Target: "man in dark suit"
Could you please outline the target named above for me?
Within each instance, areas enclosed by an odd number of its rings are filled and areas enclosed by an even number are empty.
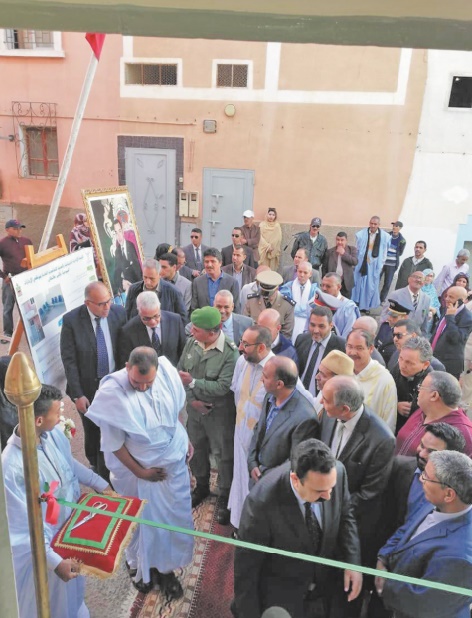
[[[161,309],[178,314],[181,318],[184,325],[188,322],[188,315],[184,305],[182,294],[176,289],[174,285],[161,278],[159,273],[160,269],[159,262],[152,258],[148,258],[143,261],[142,279],[131,286],[128,291],[125,308],[128,321],[137,314],[136,298],[142,291],[151,291],[155,293],[159,299],[161,305]]]
[[[79,413],[84,427],[85,440],[85,452],[90,463],[101,476],[108,474],[103,461],[103,455],[100,451],[100,429],[84,415],[91,403],[98,388],[101,378],[117,369],[119,329],[126,323],[126,314],[123,307],[112,304],[112,298],[107,287],[102,282],[91,282],[84,290],[85,299],[84,304],[66,313],[63,318],[60,342],[61,356],[67,381],[66,392],[74,402]]]
[[[472,330],[472,313],[463,305],[467,298],[467,292],[464,288],[455,286],[449,288],[446,293],[445,299],[446,303],[446,312],[443,318],[439,322],[432,336],[431,343],[434,355],[439,360],[444,364],[446,371],[458,379],[464,368],[464,350],[468,337]]]
[[[186,264],[186,257],[184,252],[182,248],[178,247],[174,247],[171,252],[172,254],[176,255],[177,259],[177,270],[179,275],[187,279],[191,282],[193,281],[192,271]]]
[[[271,351],[277,356],[285,356],[293,360],[298,368],[298,356],[295,348],[290,339],[284,336],[281,332],[282,325],[280,313],[275,309],[269,308],[262,311],[257,318],[257,325],[267,327],[271,333],[272,339]]]
[[[341,294],[350,300],[352,289],[354,285],[354,268],[358,262],[358,252],[356,247],[347,244],[347,234],[341,230],[336,236],[335,240],[336,244],[334,247],[327,250],[323,263],[323,273],[330,273],[334,272],[340,276],[342,280]]]
[[[221,254],[216,248],[210,248],[205,251],[203,256],[205,272],[206,273],[194,279],[192,286],[192,300],[191,307],[192,311],[205,306],[213,306],[216,293],[221,290],[226,289],[232,293],[234,301],[236,314],[240,312],[239,293],[239,286],[233,277],[221,271],[221,267],[222,259]]]
[[[222,267],[222,271],[230,275],[238,282],[240,291],[244,285],[254,282],[256,277],[256,269],[246,264],[245,262],[247,254],[247,248],[242,245],[237,245],[233,248],[232,259],[232,263]]]
[[[118,345],[119,351],[119,365],[122,369],[128,360],[131,352],[135,347],[143,346],[152,347],[159,356],[164,356],[176,367],[186,342],[184,327],[179,316],[170,312],[161,310],[160,302],[155,293],[147,291],[138,295],[137,300],[138,315],[133,318],[121,328]]]
[[[347,485],[347,476],[343,465],[336,461],[326,445],[317,440],[312,439],[303,442],[295,448],[290,461],[267,474],[251,491],[244,504],[238,535],[241,540],[271,547],[328,558],[336,558],[352,564],[360,564],[360,551],[358,535]],[[342,575],[326,567],[273,554],[268,554],[238,547],[235,551],[234,572],[235,598],[233,604],[233,614],[238,618],[259,618],[265,609],[276,605],[286,609],[293,618],[307,618],[322,616],[341,618],[345,616],[342,605],[356,598],[361,591],[362,577],[358,572],[344,570],[344,587],[341,583]],[[336,602],[341,605],[336,613],[333,606]]]
[[[379,551],[377,569],[412,577],[468,588],[472,579],[472,476],[472,461],[465,454],[446,450],[432,453],[421,476],[426,502],[386,543]],[[457,618],[470,618],[471,596],[452,594],[432,588],[426,588],[405,582],[375,577],[375,585],[387,608],[394,611],[395,618],[406,618],[410,616],[417,618],[435,618],[446,616]]]
[[[279,465],[290,458],[290,454],[296,445],[309,438],[317,438],[319,434],[319,421],[310,402],[301,394],[296,389],[298,378],[298,371],[294,362],[286,357],[274,356],[264,366],[262,373],[262,380],[266,393],[262,406],[261,416],[254,430],[248,454],[248,468],[251,480],[250,485],[258,482],[262,476],[270,469]]]
[[[125,239],[121,222],[118,220],[114,220],[113,224],[116,235],[115,262],[113,284],[113,291],[115,294],[127,291],[130,285],[140,280],[141,274],[140,261],[133,243]]]
[[[386,424],[372,411],[363,405],[364,395],[362,388],[354,377],[337,375],[327,381],[323,387],[322,401],[324,409],[321,416],[321,440],[329,446],[334,456],[342,462],[346,469],[351,500],[358,526],[361,548],[362,561],[365,566],[374,566],[376,558],[375,550],[370,542],[372,533],[376,528],[380,518],[381,508],[380,498],[386,487],[392,466],[395,443],[394,435]]]
[[[332,350],[336,349],[345,352],[345,339],[342,338],[332,333],[333,314],[328,307],[316,307],[312,309],[309,320],[309,332],[301,334],[296,339],[295,346],[299,360],[299,367],[301,379],[305,388],[311,392],[315,398],[318,392],[315,378],[321,359],[325,356]]]
[[[248,317],[234,313],[234,300],[230,291],[226,290],[221,290],[216,294],[214,306],[220,311],[222,330],[225,335],[238,346],[244,332],[249,326],[253,325],[253,320]]]
[[[222,266],[232,265],[233,253],[236,246],[241,246],[241,239],[243,236],[242,228],[238,227],[234,227],[232,233],[232,244],[221,249],[222,258]],[[246,255],[243,263],[252,268],[255,268],[255,262],[252,249],[249,247],[245,247],[245,251]]]
[[[297,276],[298,263],[309,261],[309,251],[305,248],[299,248],[296,252],[293,258],[293,264],[284,267],[282,271],[283,282],[284,284],[294,280]],[[321,278],[319,272],[314,269],[313,268],[310,280],[311,283],[316,283],[320,284]]]
[[[202,273],[203,267],[203,254],[209,247],[202,244],[202,230],[198,228],[192,228],[190,236],[191,244],[185,246],[183,249],[185,256],[187,265],[192,271],[193,278],[197,277]]]

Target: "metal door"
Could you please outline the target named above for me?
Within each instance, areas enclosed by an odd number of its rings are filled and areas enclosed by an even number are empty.
[[[203,216],[202,227],[204,244],[218,248],[230,245],[232,241],[231,234],[232,228],[243,224],[243,212],[248,209],[253,209],[254,170],[238,170],[205,168],[203,179]]]
[[[176,175],[176,151],[171,149],[135,148],[125,148],[125,166],[126,182],[132,198],[137,224],[145,257],[154,257],[156,246],[164,241],[174,245],[175,239]]]

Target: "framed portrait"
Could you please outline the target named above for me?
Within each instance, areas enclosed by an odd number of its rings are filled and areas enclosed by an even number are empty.
[[[126,186],[104,189],[82,189],[82,195],[99,267],[103,281],[110,290],[117,304],[125,303],[127,291],[130,285],[142,279],[142,264],[144,257],[130,195]]]

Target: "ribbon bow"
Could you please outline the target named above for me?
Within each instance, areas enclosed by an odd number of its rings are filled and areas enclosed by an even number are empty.
[[[60,507],[54,494],[59,485],[59,481],[52,481],[51,484],[45,483],[44,489],[47,490],[41,496],[41,501],[47,502],[46,514],[45,518],[46,522],[52,525],[57,525],[60,511]]]

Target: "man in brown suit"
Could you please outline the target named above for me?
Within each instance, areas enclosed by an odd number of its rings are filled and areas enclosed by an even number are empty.
[[[350,300],[351,292],[354,285],[354,268],[358,263],[358,252],[356,247],[347,244],[347,234],[341,230],[336,236],[336,246],[327,250],[323,264],[323,273],[334,272],[341,276],[342,280],[341,294]]]

